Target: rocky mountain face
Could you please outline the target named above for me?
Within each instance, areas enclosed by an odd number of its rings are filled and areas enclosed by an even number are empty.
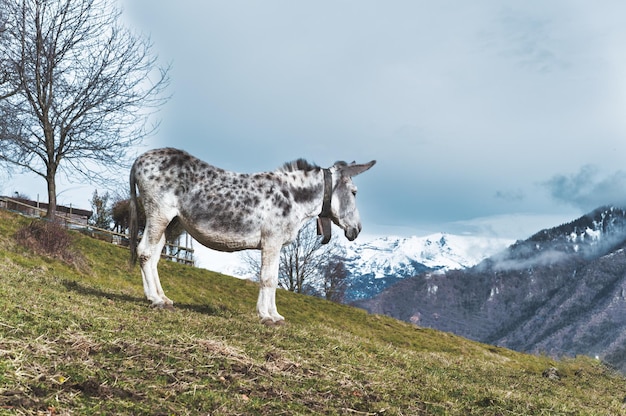
[[[475,266],[464,270],[451,270],[444,273],[427,273],[401,281],[372,299],[356,303],[373,313],[385,314],[426,327],[431,327],[451,332],[476,340],[527,352],[542,353],[558,356],[582,354],[599,357],[626,373],[626,210],[614,207],[604,207],[596,210],[570,223],[541,231],[524,241],[519,241],[504,251],[488,258]]]
[[[346,294],[346,302],[372,298],[390,286],[406,278],[429,272],[441,272],[472,267],[491,255],[503,250],[514,242],[507,239],[453,235],[441,233],[420,237],[415,236],[406,238],[396,237],[383,237],[365,243],[357,242],[345,244],[346,257],[345,264],[349,274],[349,288]]]

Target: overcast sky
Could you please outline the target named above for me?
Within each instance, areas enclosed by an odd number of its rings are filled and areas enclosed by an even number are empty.
[[[162,63],[172,63],[170,92],[174,95],[159,114],[162,123],[157,134],[145,142],[145,148],[172,146],[182,148],[214,165],[243,172],[271,170],[300,156],[325,167],[338,160],[379,161],[375,167],[355,179],[365,234],[421,235],[432,231],[494,233],[511,238],[525,238],[541,228],[558,225],[604,204],[626,204],[626,3],[622,1],[466,1],[370,0],[296,1],[178,0],[174,2],[127,0],[121,2],[128,24],[150,37]],[[74,205],[88,205],[90,191],[83,201],[73,200]]]

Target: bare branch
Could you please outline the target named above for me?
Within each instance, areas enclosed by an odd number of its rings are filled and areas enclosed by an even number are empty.
[[[282,248],[279,263],[279,286],[284,289],[295,292],[325,297],[327,299],[335,301],[342,301],[347,285],[347,272],[344,265],[345,253],[334,238],[326,245],[321,245],[321,237],[317,235],[316,222],[315,220],[306,224],[299,232],[295,240]],[[247,252],[241,256],[250,273],[259,276],[261,267],[260,256]]]
[[[46,178],[51,209],[56,204],[55,179],[57,172],[61,172],[71,179],[78,180],[77,175],[92,181],[102,179],[108,170],[130,165],[132,156],[126,149],[139,143],[155,130],[155,124],[149,124],[149,118],[170,98],[163,95],[168,85],[168,67],[160,67],[149,40],[140,37],[119,24],[121,11],[115,7],[112,0],[0,0],[3,7],[0,16],[0,121],[0,160],[31,171]]]

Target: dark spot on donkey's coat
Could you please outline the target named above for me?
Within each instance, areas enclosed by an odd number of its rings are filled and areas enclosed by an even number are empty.
[[[293,196],[295,202],[300,203],[305,202],[309,202],[316,198],[322,191],[322,185],[318,185],[314,187],[303,188],[305,187],[297,187],[292,189]]]

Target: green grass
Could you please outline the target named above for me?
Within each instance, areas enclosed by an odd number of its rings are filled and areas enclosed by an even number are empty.
[[[584,357],[555,361],[547,357],[522,354],[429,329],[424,329],[343,305],[281,291],[277,292],[279,310],[287,319],[287,326],[272,328],[261,325],[255,313],[257,285],[208,271],[161,261],[160,272],[165,291],[176,303],[175,312],[150,309],[144,298],[139,269],[127,266],[128,250],[74,233],[73,246],[80,258],[72,265],[41,257],[17,245],[11,236],[29,220],[0,210],[0,414],[94,415],[98,414],[161,415],[289,415],[312,414],[349,415],[625,415],[626,380],[596,360]],[[560,379],[551,379],[542,375],[549,367],[557,367]]]

